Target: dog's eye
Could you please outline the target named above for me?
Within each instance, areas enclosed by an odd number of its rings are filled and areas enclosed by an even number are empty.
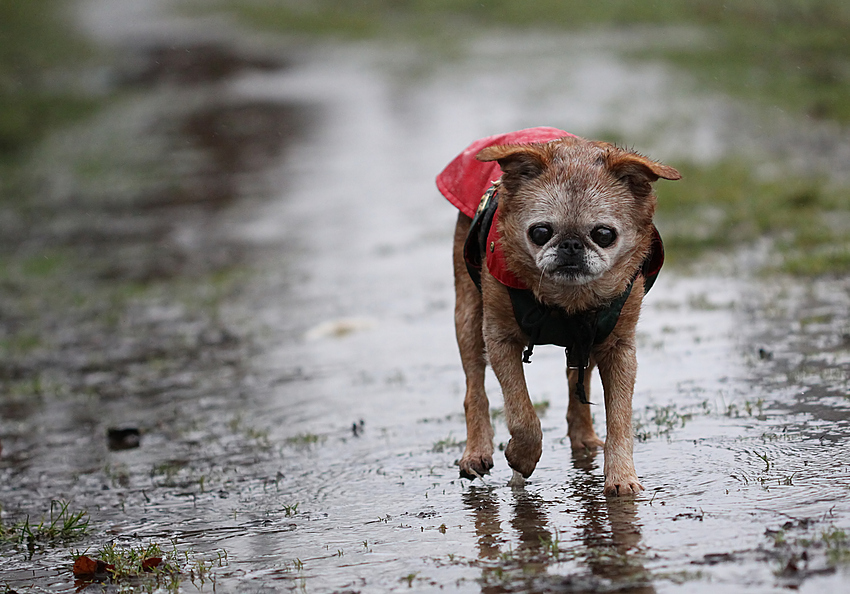
[[[535,225],[529,229],[529,237],[536,245],[541,246],[545,245],[552,237],[552,229],[546,225]]]
[[[591,233],[591,239],[598,245],[603,248],[610,246],[616,240],[616,232],[611,228],[603,226],[598,226]]]

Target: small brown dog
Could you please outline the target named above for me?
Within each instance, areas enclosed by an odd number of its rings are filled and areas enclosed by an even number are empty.
[[[534,344],[556,344],[567,348],[569,399],[567,413],[568,433],[573,449],[604,447],[604,493],[610,495],[634,494],[642,490],[633,463],[632,399],[637,367],[635,333],[643,296],[653,282],[663,260],[663,247],[652,221],[657,201],[650,184],[660,178],[675,180],[682,176],[673,168],[607,143],[586,140],[552,128],[535,128],[478,140],[459,156],[436,179],[440,191],[460,209],[454,237],[455,311],[456,333],[466,381],[465,408],[468,442],[459,464],[461,476],[471,478],[488,473],[493,464],[493,432],[484,384],[486,361],[490,362],[503,391],[507,426],[511,437],[504,454],[515,475],[511,484],[521,484],[533,472],[542,453],[542,429],[526,388],[522,361],[529,362]],[[603,443],[594,431],[588,401],[589,371],[598,366],[603,385],[608,439]]]

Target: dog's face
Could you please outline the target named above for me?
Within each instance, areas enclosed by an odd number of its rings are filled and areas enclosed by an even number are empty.
[[[659,178],[680,179],[676,170],[610,144],[575,138],[565,138],[547,143],[493,146],[480,151],[477,158],[483,161],[497,160],[503,172],[500,199],[500,229],[508,262],[529,281],[529,286],[551,285],[565,287],[591,284],[614,272],[633,273],[649,245],[655,204],[651,183]]]

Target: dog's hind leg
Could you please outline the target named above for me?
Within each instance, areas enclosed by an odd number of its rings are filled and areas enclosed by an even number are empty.
[[[484,387],[486,360],[482,326],[482,299],[480,293],[468,274],[463,256],[463,247],[471,222],[470,218],[461,213],[456,226],[453,256],[456,294],[455,315],[456,336],[466,380],[466,390],[464,404],[467,432],[466,448],[459,463],[461,477],[472,479],[488,473],[493,466],[493,440],[494,434],[490,419],[489,404]]]
[[[582,404],[576,394],[578,378],[578,370],[567,370],[567,378],[569,386],[568,406],[566,416],[568,427],[568,435],[570,439],[571,445],[574,450],[593,449],[604,446],[604,441],[599,438],[594,429],[589,404]],[[589,398],[591,372],[593,368],[593,362],[585,371],[584,378],[585,393]]]

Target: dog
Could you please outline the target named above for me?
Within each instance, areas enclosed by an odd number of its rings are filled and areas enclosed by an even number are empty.
[[[682,177],[676,169],[606,142],[587,140],[554,128],[534,128],[484,138],[473,143],[440,173],[436,183],[441,193],[459,209],[453,248],[456,336],[466,380],[464,405],[468,440],[459,463],[461,477],[473,479],[488,473],[493,466],[494,436],[484,384],[486,363],[490,363],[503,391],[505,416],[510,438],[504,454],[513,472],[512,485],[522,485],[533,472],[542,454],[542,429],[525,385],[523,362],[530,362],[534,344],[554,344],[566,348],[569,395],[567,414],[568,434],[573,450],[604,448],[604,494],[629,495],[643,491],[633,461],[632,400],[637,368],[635,332],[642,302],[663,262],[663,243],[652,221],[657,201],[651,184],[659,179],[677,180]],[[607,436],[603,443],[593,428],[588,398],[591,369],[598,368],[604,389]]]

